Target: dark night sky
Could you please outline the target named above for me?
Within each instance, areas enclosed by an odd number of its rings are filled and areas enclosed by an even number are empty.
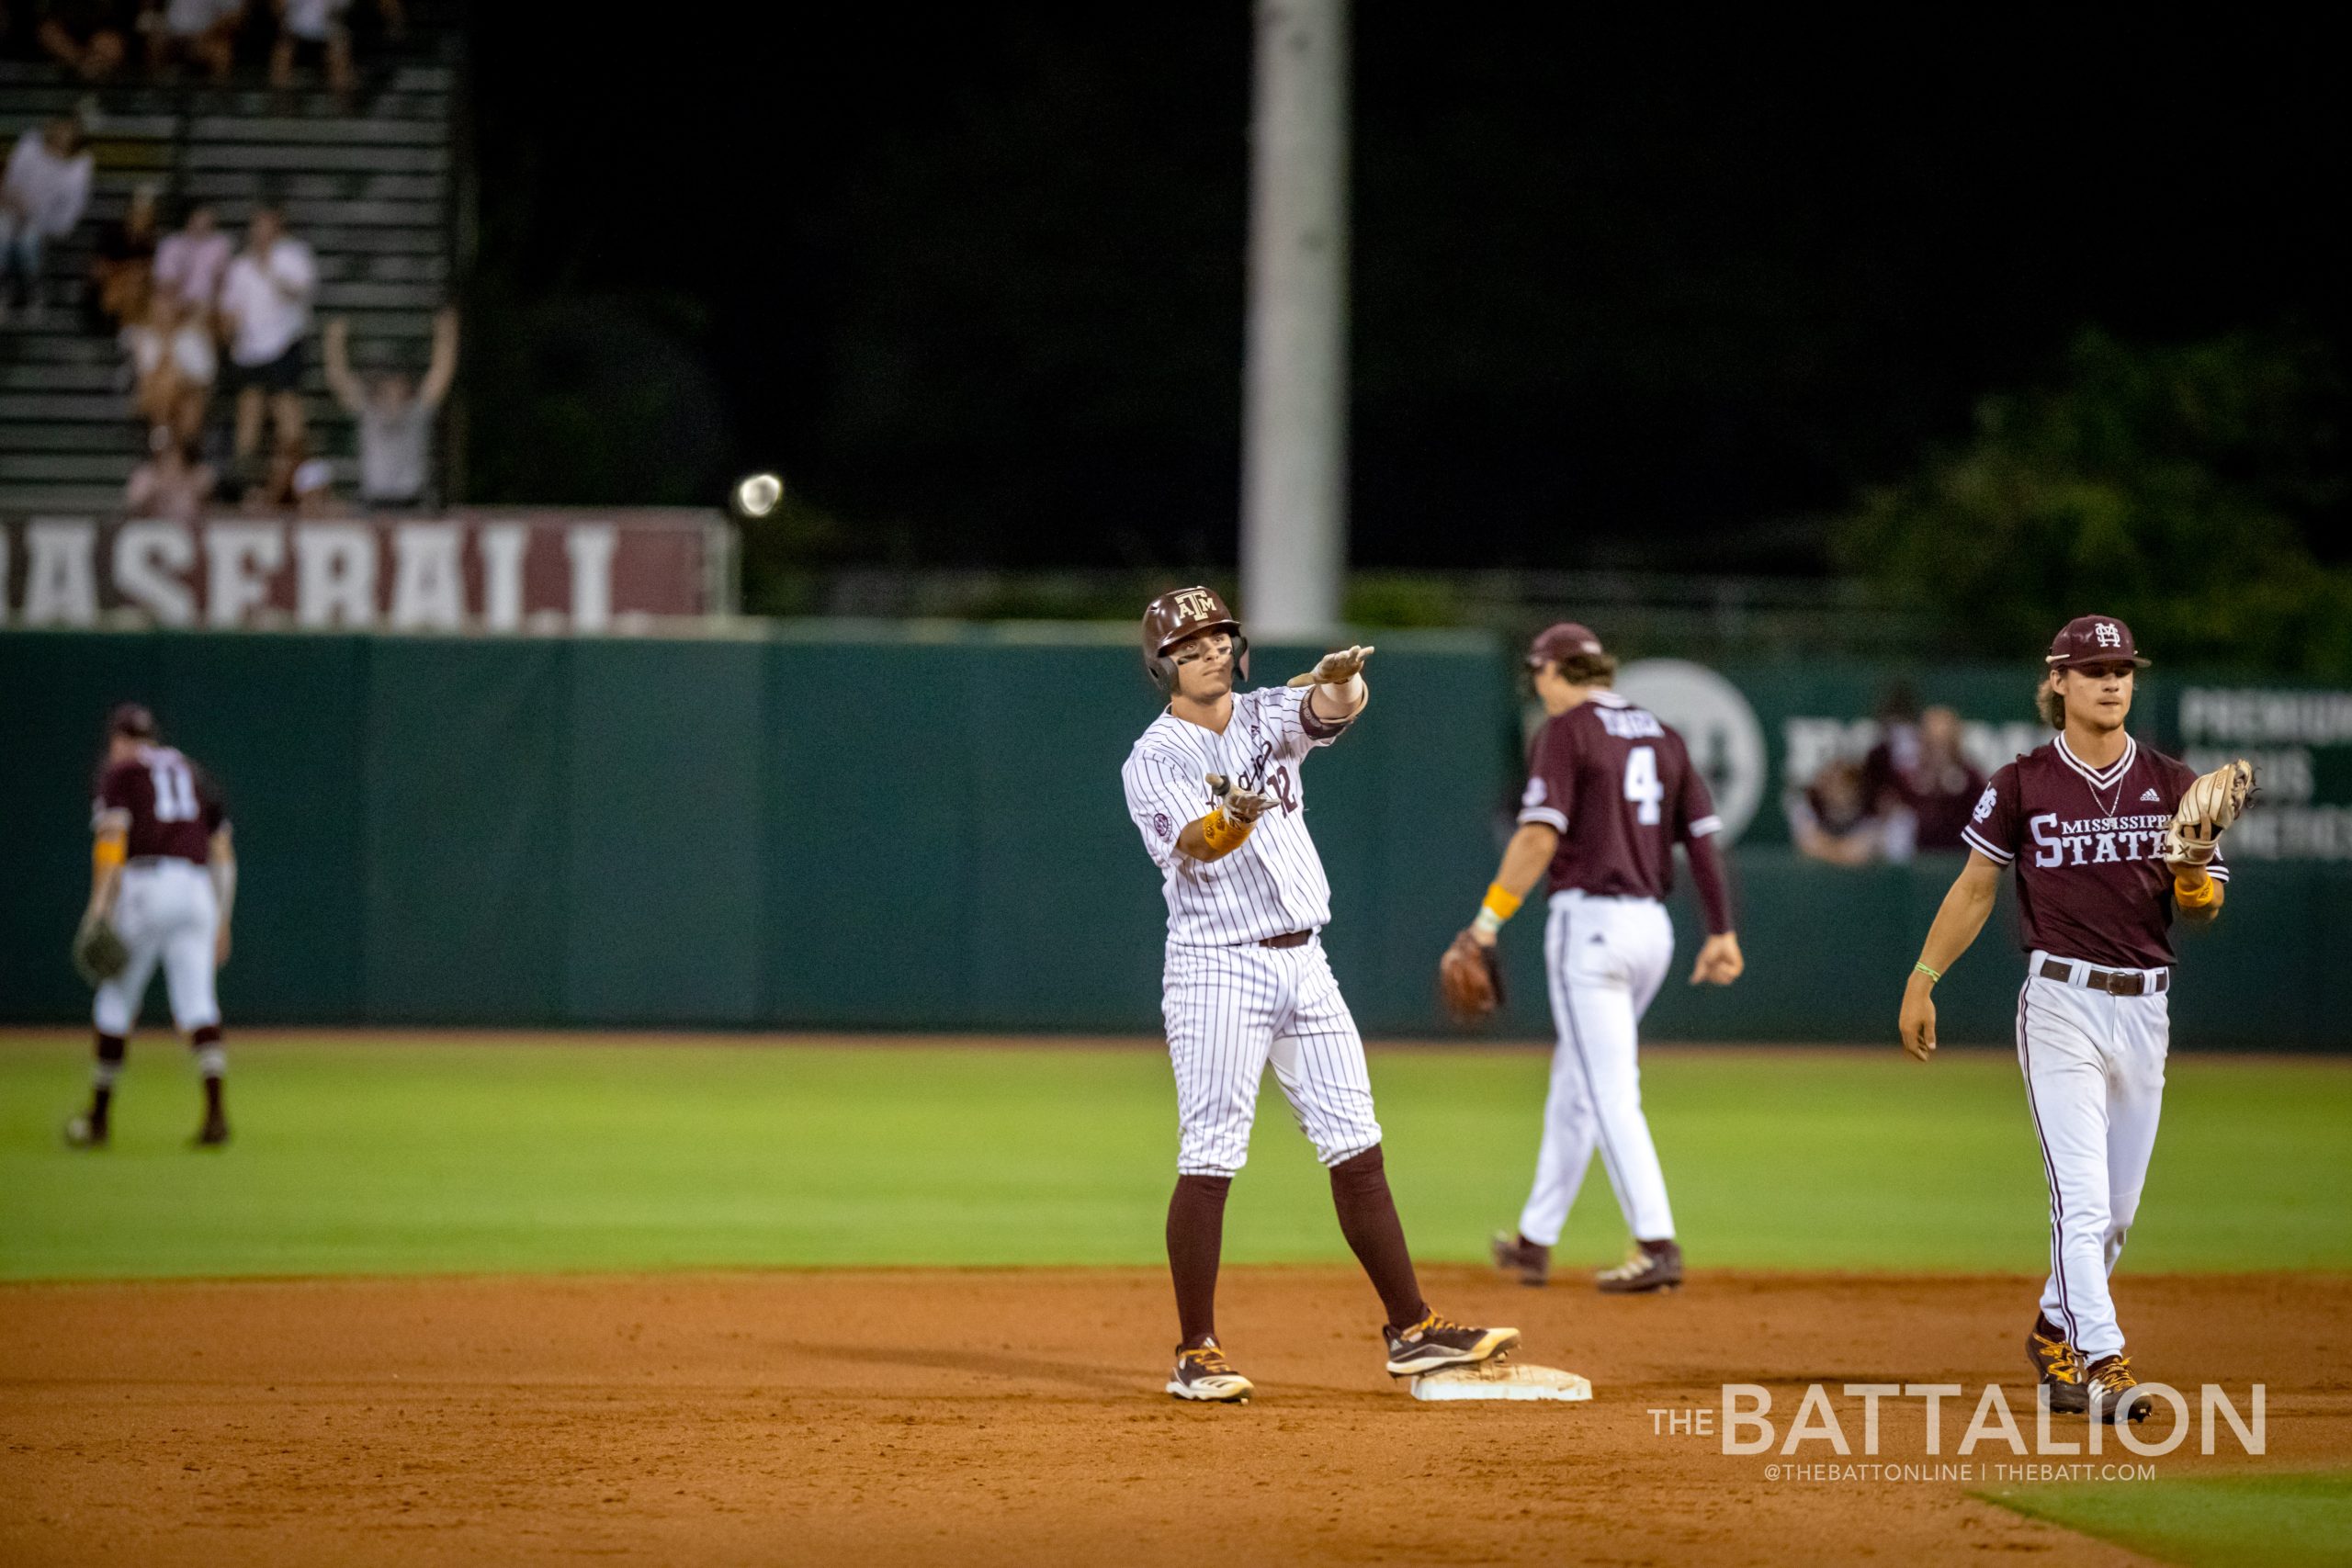
[[[2158,339],[2256,327],[2344,338],[2343,93],[2313,25],[2133,21],[2129,38],[1945,11],[1860,32],[1818,21],[1646,33],[1555,13],[1465,21],[1382,0],[1355,17],[1353,554],[1373,565],[1807,564],[1808,523],[1964,430],[1976,398],[2044,375],[2082,326]],[[579,34],[575,68],[551,69],[512,6],[475,33],[484,228],[475,392],[487,484],[542,500],[707,499],[737,469],[768,463],[848,527],[855,552],[932,562],[1215,564],[1234,557],[1250,46],[1246,7],[977,6],[913,25],[914,8],[785,6],[708,25]],[[564,454],[627,410],[596,461]]]

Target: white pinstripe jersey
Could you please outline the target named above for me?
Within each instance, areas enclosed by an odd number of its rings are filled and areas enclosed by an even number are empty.
[[[1137,740],[1122,770],[1127,805],[1148,853],[1162,871],[1170,942],[1184,945],[1231,946],[1325,926],[1330,919],[1329,882],[1305,820],[1300,764],[1307,751],[1334,740],[1347,725],[1328,725],[1304,707],[1311,688],[1271,687],[1234,694],[1232,714],[1222,735],[1164,711]],[[1261,788],[1275,800],[1240,847],[1214,863],[1198,861],[1176,850],[1177,836],[1214,806],[1204,776],[1213,772]]]

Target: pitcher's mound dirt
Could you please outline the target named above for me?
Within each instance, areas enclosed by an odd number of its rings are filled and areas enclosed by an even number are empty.
[[[1219,1326],[1261,1397],[1248,1407],[1181,1406],[1160,1393],[1173,1337],[1166,1283],[1156,1271],[865,1272],[625,1278],[23,1286],[0,1289],[0,1561],[72,1563],[699,1562],[1015,1563],[1227,1568],[1245,1563],[1943,1562],[2027,1551],[2075,1564],[2129,1561],[2123,1554],[1977,1501],[1954,1479],[1767,1479],[1780,1455],[1726,1456],[1720,1437],[1662,1432],[1667,1411],[1716,1410],[1725,1382],[1767,1384],[1783,1438],[1808,1382],[1831,1383],[1855,1463],[1930,1465],[1918,1399],[1883,1405],[1878,1459],[1863,1455],[1859,1407],[1836,1384],[1947,1382],[1969,1391],[1941,1418],[1947,1464],[1985,1382],[2007,1384],[2033,1438],[2020,1344],[2034,1291],[2024,1280],[1700,1275],[1676,1297],[1610,1301],[1569,1281],[1534,1292],[1467,1269],[1429,1269],[1431,1300],[1451,1315],[1523,1327],[1526,1357],[1590,1376],[1591,1404],[1472,1405],[1415,1403],[1380,1370],[1375,1299],[1359,1277],[1339,1269],[1229,1269]],[[2199,1456],[2195,1439],[2154,1463],[2168,1477],[2245,1465],[2306,1469],[2352,1461],[2352,1280],[2126,1276],[2121,1288],[2141,1369],[2184,1386],[2267,1384],[2267,1457]],[[1821,1439],[1795,1458],[1839,1462]],[[1996,1442],[1972,1461],[2018,1462]]]

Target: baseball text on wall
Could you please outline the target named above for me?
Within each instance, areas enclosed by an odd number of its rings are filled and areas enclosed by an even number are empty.
[[[688,511],[582,512],[481,512],[423,517],[303,519],[223,517],[195,522],[38,516],[6,522],[0,541],[0,623],[36,626],[181,626],[434,631],[627,632],[659,621],[721,615],[732,610],[732,539],[717,514]]]

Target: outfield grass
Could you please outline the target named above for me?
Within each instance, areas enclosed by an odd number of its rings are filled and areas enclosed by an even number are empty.
[[[2310,1568],[2352,1562],[2352,1472],[2312,1474],[2227,1476],[2008,1488],[1981,1495],[2021,1513],[2098,1537],[2163,1562],[2209,1568],[2259,1564],[2264,1568]]]
[[[86,1051],[70,1042],[0,1036],[0,1278],[46,1278],[895,1264],[1156,1264],[1174,1152],[1173,1092],[1164,1055],[1147,1049],[504,1043],[264,1041],[233,1047],[230,1094],[237,1141],[224,1152],[188,1150],[197,1099],[183,1051],[142,1040],[119,1092],[115,1146],[96,1155],[65,1151],[57,1128],[85,1093]],[[1951,1053],[1924,1069],[1892,1052],[1653,1052],[1645,1087],[1686,1247],[1698,1265],[1884,1270],[2038,1270],[2045,1256],[2042,1182],[2013,1061],[2006,1053]],[[2174,1062],[2163,1136],[2127,1266],[2150,1270],[2352,1267],[2352,1063],[2189,1057]],[[1393,1178],[1417,1252],[1430,1258],[1478,1257],[1487,1232],[1514,1219],[1532,1165],[1548,1057],[1533,1050],[1376,1049],[1373,1065]],[[1227,1257],[1238,1262],[1344,1258],[1321,1174],[1275,1090],[1267,1092],[1250,1168],[1231,1201]],[[1578,1203],[1564,1251],[1574,1259],[1612,1259],[1624,1233],[1597,1166]]]

